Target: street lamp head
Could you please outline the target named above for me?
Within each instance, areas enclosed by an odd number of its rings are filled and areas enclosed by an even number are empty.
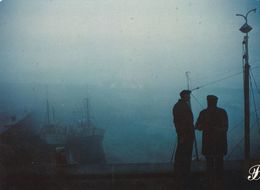
[[[245,17],[244,15],[240,14],[236,14],[236,16],[240,16]]]
[[[256,8],[254,9],[249,10],[246,14],[246,17],[252,12],[256,13]]]
[[[256,9],[257,11],[256,7],[255,9],[252,9],[252,12],[256,13]]]
[[[240,16],[244,18],[245,19],[245,23],[239,30],[243,33],[247,33],[251,31],[252,29],[252,27],[251,26],[247,24],[247,18],[250,13],[253,12],[255,13],[256,12],[256,8],[254,9],[249,10],[246,14],[246,16],[241,14],[236,14],[236,16]]]
[[[239,29],[242,33],[247,33],[251,31],[252,29],[252,27],[246,23]]]

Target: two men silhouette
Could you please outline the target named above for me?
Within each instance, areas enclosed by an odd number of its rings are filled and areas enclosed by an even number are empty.
[[[197,120],[195,127],[195,129],[202,131],[202,153],[205,157],[207,161],[207,171],[209,178],[209,182],[216,178],[221,178],[223,171],[223,158],[227,151],[227,141],[228,119],[227,113],[224,109],[217,107],[217,102],[218,98],[213,95],[207,95],[207,108],[201,111]],[[182,189],[187,182],[191,170],[192,150],[195,135],[194,134],[194,124],[193,114],[189,104],[191,91],[187,90],[180,91],[180,98],[174,106],[172,110],[174,124],[176,129],[177,137],[177,147],[175,155],[174,168],[174,172],[177,180],[175,181],[178,183],[179,189]]]

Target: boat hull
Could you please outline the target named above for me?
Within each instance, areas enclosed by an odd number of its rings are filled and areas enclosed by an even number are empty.
[[[67,148],[73,160],[78,163],[81,164],[85,165],[86,164],[90,164],[105,163],[106,159],[105,160],[105,155],[103,147],[103,135],[90,135],[92,136],[80,137],[72,137],[68,138],[66,145]]]

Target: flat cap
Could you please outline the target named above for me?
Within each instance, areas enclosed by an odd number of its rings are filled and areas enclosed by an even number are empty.
[[[207,100],[218,100],[218,97],[214,95],[208,95],[207,98]]]
[[[191,91],[189,90],[183,90],[180,92],[180,96],[183,97],[183,96],[189,94],[187,95],[191,94]]]

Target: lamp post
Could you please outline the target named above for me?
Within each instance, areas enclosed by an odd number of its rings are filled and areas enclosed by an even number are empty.
[[[244,82],[243,81],[244,89],[244,158],[247,163],[250,159],[250,114],[249,85],[249,71],[250,67],[249,63],[248,44],[248,34],[252,29],[252,28],[249,24],[248,26],[247,19],[248,15],[252,12],[256,12],[256,9],[252,9],[247,12],[245,16],[241,14],[236,14],[236,16],[240,16],[244,18],[245,20],[245,24],[240,27],[242,28],[238,29],[243,33],[245,33],[244,39],[242,43],[245,51],[243,57],[244,65],[243,63]]]

